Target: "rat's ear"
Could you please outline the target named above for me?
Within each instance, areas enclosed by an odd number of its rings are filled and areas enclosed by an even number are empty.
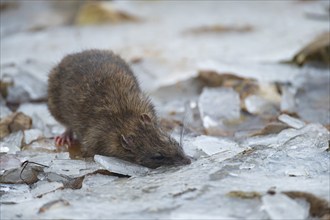
[[[149,114],[145,113],[144,113],[140,115],[140,119],[142,123],[147,124],[151,124],[152,120]]]
[[[134,144],[132,140],[132,138],[128,137],[123,136],[125,135],[121,135],[121,143],[122,147],[128,150],[132,150],[134,148]]]

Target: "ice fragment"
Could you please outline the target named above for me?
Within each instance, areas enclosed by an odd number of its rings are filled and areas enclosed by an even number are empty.
[[[145,167],[135,164],[126,161],[113,157],[109,157],[98,155],[94,155],[94,160],[100,164],[105,168],[111,172],[135,177],[136,176],[142,176],[146,175],[149,171],[149,169]]]
[[[202,93],[199,98],[198,103],[199,108],[201,116],[205,128],[217,126],[221,121],[228,120],[234,120],[240,118],[240,103],[239,94],[231,88],[204,88]]]
[[[263,207],[263,208],[268,214],[271,219],[305,219],[308,217],[309,211],[309,205],[306,203],[301,204],[285,195],[281,194],[276,194],[274,195],[266,195],[262,197]]]
[[[285,114],[283,114],[278,117],[279,121],[283,122],[284,123],[285,123],[291,127],[298,129],[299,129],[306,125],[303,121],[300,120]]]

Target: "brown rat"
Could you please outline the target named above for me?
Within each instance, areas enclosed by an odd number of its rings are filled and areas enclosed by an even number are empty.
[[[116,157],[152,168],[158,167],[162,165],[174,165],[189,164],[190,160],[184,153],[180,145],[160,128],[154,107],[147,96],[141,90],[138,81],[125,61],[110,51],[102,50],[88,50],[66,56],[51,72],[49,76],[48,99],[48,104],[51,114],[62,124],[67,128],[66,132],[56,139],[57,144],[70,143],[74,133],[81,144],[86,156],[92,156],[96,154]]]

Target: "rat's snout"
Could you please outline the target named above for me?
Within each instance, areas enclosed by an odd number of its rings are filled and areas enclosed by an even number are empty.
[[[181,161],[185,164],[191,164],[191,159],[187,157],[183,159],[185,160]]]
[[[177,165],[186,165],[191,164],[191,159],[187,157],[183,157],[183,158],[179,160],[174,164]]]

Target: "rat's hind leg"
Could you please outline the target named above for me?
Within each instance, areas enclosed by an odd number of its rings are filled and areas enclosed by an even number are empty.
[[[60,135],[55,137],[55,142],[56,146],[62,146],[66,144],[70,147],[74,140],[73,133],[71,129],[66,129],[66,131]]]

